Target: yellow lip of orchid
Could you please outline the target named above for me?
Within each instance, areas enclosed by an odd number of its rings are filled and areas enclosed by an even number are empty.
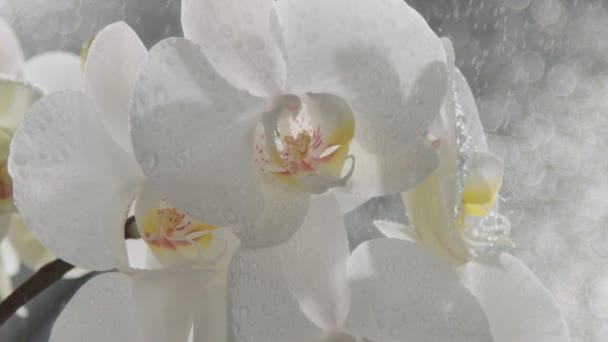
[[[273,110],[266,113],[256,143],[256,162],[262,172],[267,172],[283,183],[299,188],[310,193],[322,193],[333,187],[344,186],[354,171],[354,161],[346,175],[341,175],[348,155],[349,145],[354,136],[355,125],[352,111],[341,99],[333,95],[308,93],[304,105],[298,96],[291,94],[280,96]],[[325,117],[323,123],[315,122],[314,115]],[[305,115],[300,114],[305,111]]]
[[[214,235],[218,227],[195,221],[177,209],[173,207],[163,198],[158,205],[148,210],[144,216],[142,223],[138,225],[142,237],[161,264],[168,266],[185,263],[190,263],[210,265],[222,256],[226,249],[221,239],[217,239]]]
[[[468,174],[465,179],[461,199],[464,209],[461,216],[461,220],[464,220],[464,215],[475,217],[484,217],[490,213],[498,195],[502,182],[504,165],[501,159],[494,155],[486,152],[480,152],[473,154]]]

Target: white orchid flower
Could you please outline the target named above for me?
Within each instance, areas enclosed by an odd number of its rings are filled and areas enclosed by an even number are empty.
[[[225,282],[229,261],[238,242],[230,230],[195,221],[174,207],[159,193],[148,185],[134,156],[129,137],[128,114],[130,98],[140,67],[147,55],[147,50],[132,29],[123,23],[115,23],[103,29],[91,44],[85,66],[82,91],[61,91],[45,96],[33,105],[12,141],[9,168],[14,181],[14,194],[17,206],[25,222],[35,236],[58,257],[77,266],[100,271],[116,268],[121,272],[96,276],[80,290],[59,317],[53,329],[51,341],[81,341],[83,335],[92,341],[122,340],[127,341],[183,341],[195,325],[195,336],[200,328],[225,334]],[[134,198],[138,198],[134,207],[138,229],[143,241],[125,243],[125,222]],[[135,322],[124,329],[115,325],[102,325],[116,318],[125,318],[123,322]],[[124,305],[115,311],[103,311],[114,304]],[[95,301],[100,306],[91,311],[91,301]],[[195,320],[204,321],[197,326]]]
[[[413,240],[427,247],[453,265],[461,278],[478,300],[487,317],[494,341],[499,342],[528,342],[545,341],[566,342],[571,340],[563,317],[549,292],[535,275],[518,259],[507,253],[480,253],[506,239],[510,228],[507,220],[496,212],[496,199],[502,180],[503,165],[501,159],[488,152],[485,137],[474,98],[465,78],[453,64],[453,52],[449,40],[444,40],[450,61],[453,96],[449,96],[443,109],[439,129],[430,132],[434,135],[434,144],[439,150],[441,165],[431,176],[414,189],[402,195],[414,230],[409,231],[402,226],[385,222],[376,222],[376,226],[387,236],[399,239]],[[462,190],[459,195],[458,186],[459,169],[458,156],[463,159],[468,170],[461,182]],[[456,209],[460,205],[460,214],[456,216]]]
[[[364,242],[350,254],[344,225],[335,198],[326,195],[311,203],[311,210],[316,213],[311,220],[306,219],[303,225],[285,245],[263,250],[240,249],[234,256],[229,279],[230,327],[234,340],[251,342],[274,341],[330,342],[381,341],[492,341],[487,320],[478,302],[465,286],[451,267],[428,250],[416,244],[395,239],[381,239]]]
[[[81,61],[77,55],[62,51],[47,52],[33,57],[26,61],[19,39],[8,23],[0,18],[0,226],[2,245],[0,256],[0,300],[9,295],[13,290],[11,277],[19,273],[21,262],[33,271],[55,258],[41,245],[35,240],[24,226],[13,205],[12,182],[7,166],[10,142],[15,130],[20,124],[26,112],[33,103],[41,97],[43,93],[63,89],[76,89],[80,87],[81,77]],[[22,307],[18,312],[22,317],[27,313]],[[77,276],[83,273],[79,272],[71,272],[70,276]]]
[[[185,39],[171,38],[161,42],[152,49],[135,88],[131,125],[135,153],[147,177],[172,203],[194,218],[215,225],[236,227],[243,243],[253,248],[286,241],[300,225],[310,205],[311,195],[342,187],[349,193],[368,197],[407,190],[425,178],[438,164],[437,156],[423,134],[438,113],[446,90],[445,54],[439,40],[420,15],[402,1],[392,0],[277,1],[255,0],[185,0],[182,4],[182,23]]]

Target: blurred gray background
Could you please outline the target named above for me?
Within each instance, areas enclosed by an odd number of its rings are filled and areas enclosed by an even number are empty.
[[[608,114],[608,2],[596,0],[408,0],[424,16],[438,35],[451,37],[455,46],[457,63],[468,79],[476,97],[491,149],[504,158],[507,167],[502,192],[503,206],[513,226],[512,237],[517,246],[513,252],[535,272],[554,295],[566,317],[575,342],[608,340],[608,180],[608,156],[606,152]],[[179,0],[0,0],[0,15],[12,22],[22,41],[28,56],[47,50],[64,49],[78,52],[83,43],[102,27],[116,20],[124,20],[134,27],[149,47],[162,38],[179,35]],[[0,329],[0,341],[46,341],[50,327],[57,314],[84,280],[61,282],[30,304],[30,319],[14,318]],[[346,218],[353,244],[378,235],[372,227],[372,219],[404,220],[402,209],[394,197],[370,202]],[[28,275],[23,273],[17,281]]]

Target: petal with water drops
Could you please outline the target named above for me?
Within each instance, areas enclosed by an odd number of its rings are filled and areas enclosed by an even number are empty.
[[[509,342],[513,341],[530,342],[570,342],[569,332],[563,317],[551,295],[536,276],[518,259],[506,253],[484,257],[469,263],[460,270],[460,275],[480,304],[488,318],[492,334],[495,342]]]
[[[258,96],[267,96],[276,94],[283,86],[285,81],[285,62],[282,54],[274,37],[271,24],[271,18],[275,15],[273,7],[274,1],[258,0],[225,0],[221,1],[207,0],[184,0],[182,4],[181,21],[185,37],[201,46],[204,53],[221,75],[237,88],[245,89]]]
[[[468,290],[451,267],[422,246],[406,241],[394,239],[379,239],[365,242],[354,250],[348,264],[348,271],[352,296],[352,306],[344,328],[350,332],[373,341],[403,340],[414,341],[468,341],[486,342],[492,340],[487,320],[475,297]]]
[[[46,96],[33,106],[12,141],[9,163],[9,170],[13,178],[16,204],[27,226],[38,240],[57,256],[77,266],[92,270],[103,270],[126,265],[127,261],[124,239],[124,223],[128,209],[143,178],[141,171],[134,159],[119,146],[105,129],[98,116],[93,105],[82,93],[63,91]]]
[[[131,133],[136,155],[150,181],[172,204],[193,218],[212,225],[223,226],[251,226],[263,210],[264,203],[258,173],[254,166],[254,142],[255,128],[266,105],[263,100],[236,89],[221,77],[202,54],[199,47],[184,39],[171,38],[158,43],[150,52],[135,88],[134,101],[131,112]]]
[[[327,330],[334,330],[341,327],[350,307],[350,295],[347,282],[346,265],[350,252],[348,240],[340,208],[333,194],[326,194],[312,197],[308,212],[300,228],[291,239],[277,248],[287,283],[295,298],[299,301],[301,310],[317,325]]]
[[[119,273],[106,273],[94,277],[81,287],[60,314],[53,326],[50,338],[50,342],[75,342],[82,341],[85,335],[87,341],[97,342],[116,341],[138,341],[137,328],[135,322],[134,308],[130,288],[131,280],[129,276]]]
[[[344,0],[332,1],[315,0],[306,2],[290,1],[279,1],[275,3],[279,21],[283,29],[288,64],[287,91],[292,93],[319,92],[337,95],[344,99],[353,108],[357,129],[356,135],[362,146],[372,152],[382,154],[396,153],[422,134],[439,112],[446,89],[446,77],[445,54],[439,39],[428,26],[424,19],[404,2],[388,0],[372,1],[361,0],[356,1]]]
[[[273,249],[253,250],[239,249],[236,254],[231,265],[228,281],[229,312],[231,332],[235,339],[254,342],[271,341],[283,341],[306,342],[313,341],[322,334],[322,330],[312,323],[300,309],[298,302],[292,295],[281,271],[281,263]]]

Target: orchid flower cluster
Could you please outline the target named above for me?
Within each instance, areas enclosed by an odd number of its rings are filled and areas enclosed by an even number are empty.
[[[450,40],[438,38],[419,14],[400,0],[222,0],[183,0],[181,20],[185,38],[167,38],[148,50],[127,24],[117,22],[98,32],[88,50],[77,85],[42,89],[45,81],[66,79],[50,73],[50,64],[40,66],[44,80],[19,78],[20,52],[3,56],[14,77],[2,80],[2,123],[10,122],[8,169],[16,207],[34,236],[56,256],[86,270],[118,270],[95,276],[76,293],[55,322],[50,340],[57,341],[168,341],[570,341],[568,329],[549,292],[523,263],[497,247],[508,243],[509,224],[498,206],[503,167],[501,159],[488,151],[476,104],[465,78],[456,67]],[[379,220],[375,225],[386,237],[350,247],[342,215],[370,198],[401,193],[411,226]],[[133,213],[142,240],[125,242],[124,221]]]

